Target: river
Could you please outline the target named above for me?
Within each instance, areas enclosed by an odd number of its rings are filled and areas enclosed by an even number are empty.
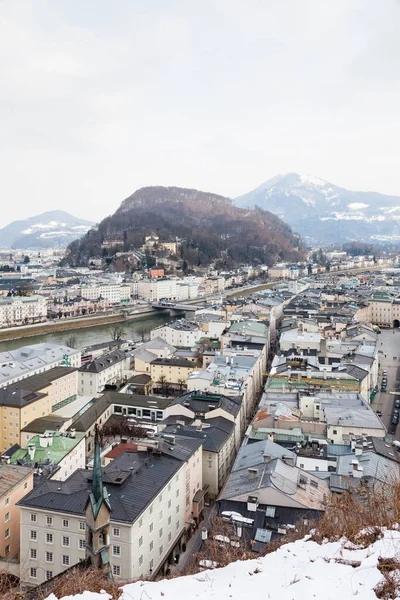
[[[144,328],[148,330],[152,329],[168,321],[172,321],[169,314],[157,314],[145,318],[125,321],[112,324],[95,326],[88,328],[64,331],[44,335],[40,335],[19,339],[0,342],[0,352],[18,349],[23,346],[35,344],[43,342],[64,343],[69,338],[73,336],[76,338],[77,346],[79,348],[98,343],[109,341],[112,337],[110,332],[115,326],[123,329],[123,339],[140,339],[140,330]]]

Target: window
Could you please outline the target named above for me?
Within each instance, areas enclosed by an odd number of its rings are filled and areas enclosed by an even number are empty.
[[[5,522],[9,521],[10,517],[10,513],[8,511],[5,516]]]
[[[151,559],[149,564],[149,568],[150,572],[153,570],[153,566],[154,562],[153,559]]]
[[[80,522],[79,524],[79,528],[80,530],[84,530],[86,529],[86,525],[85,522]]]
[[[120,529],[118,528],[113,528],[113,536],[116,537],[120,537]]]
[[[85,539],[79,539],[79,549],[85,549],[86,545]]]
[[[149,511],[150,514],[154,513],[153,512],[153,505],[151,505]],[[140,522],[139,523],[140,525]]]
[[[178,520],[176,524],[176,529],[178,530],[180,526],[180,524]]]
[[[171,520],[172,520],[170,515],[168,518],[168,525],[171,525]]]
[[[142,554],[139,558],[139,566],[142,566],[143,562],[143,556]]]
[[[178,504],[176,507],[176,513],[178,514],[180,509]]]
[[[114,545],[112,547],[112,555],[116,557],[120,557],[121,555],[121,550],[120,546]]]
[[[333,435],[337,435],[337,430],[333,430]]]
[[[272,506],[268,506],[266,509],[266,513],[265,513],[267,517],[275,518],[276,507]]]
[[[153,541],[151,541],[149,547],[149,551],[152,552],[153,550],[154,545]]]
[[[159,555],[161,556],[163,553],[163,546],[162,544],[159,548]]]
[[[172,508],[171,507],[171,503],[172,505],[171,500],[169,500],[168,503],[168,509]]]
[[[37,514],[30,514],[30,521],[33,522],[37,522]]]
[[[26,481],[24,484],[24,489],[27,489],[28,485],[28,484]]]
[[[62,524],[64,528],[68,528],[69,526],[69,520],[67,519],[63,519],[63,520]]]
[[[10,545],[7,545],[5,548],[5,556],[8,556],[10,552]]]
[[[31,530],[30,533],[30,539],[33,540],[37,540],[37,531],[35,530]]]
[[[30,569],[30,577],[33,578],[37,578],[37,569],[32,567]]]
[[[53,572],[51,571],[46,570],[45,575],[46,573],[46,580],[49,580],[53,578]]]
[[[168,542],[170,542],[172,537],[172,535],[170,531],[168,534]]]
[[[180,489],[176,490],[176,497],[179,497],[179,490]]]
[[[140,529],[143,525],[143,518],[140,518],[139,523],[139,524]],[[152,506],[151,508],[151,513],[152,511]]]
[[[48,526],[52,526],[53,524],[53,517],[49,516],[46,517],[46,522]]]
[[[142,535],[139,539],[139,546],[140,548],[143,544],[143,537]]]
[[[161,521],[163,517],[163,515],[162,510],[159,514],[159,520]]]
[[[31,548],[30,551],[30,557],[32,560],[36,560],[37,558],[37,549],[35,549]]]
[[[67,536],[62,536],[62,546],[67,547],[69,547],[70,543],[70,538]]]
[[[46,562],[51,563],[53,562],[53,552],[50,552],[46,551],[45,556]]]
[[[5,531],[5,539],[7,539],[10,535],[10,531],[8,527]],[[33,539],[32,537],[31,539]]]
[[[9,505],[10,499],[11,498],[6,498],[5,500],[5,504],[6,506]]]
[[[160,528],[159,533],[159,537],[161,538],[163,534],[163,528]]]
[[[112,572],[114,576],[120,576],[121,572],[121,568],[120,565],[113,565],[112,568]]]
[[[153,523],[154,522],[150,523],[149,530],[151,534],[153,531]]]
[[[46,533],[46,543],[51,544],[53,544],[54,538],[53,534],[51,533]]]
[[[70,564],[70,559],[69,555],[62,555],[62,565],[65,566],[69,566]]]

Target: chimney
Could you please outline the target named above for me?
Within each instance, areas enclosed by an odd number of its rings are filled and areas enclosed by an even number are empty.
[[[35,449],[36,449],[35,445],[30,444],[29,446],[28,444],[28,452],[30,461],[33,461],[34,459],[35,453]]]
[[[353,459],[352,463],[353,469],[352,474],[354,478],[361,479],[363,475],[363,467],[359,465],[358,461],[357,459]]]
[[[264,453],[263,456],[263,462],[266,463],[270,462],[272,460],[272,456],[266,453]]]
[[[254,468],[248,468],[248,475],[249,479],[251,479],[256,478],[258,474],[258,470]]]
[[[75,431],[75,429],[71,429],[70,432],[70,436],[71,438],[75,438],[76,429]]]
[[[363,450],[362,446],[356,445],[355,450],[355,456],[361,456],[363,454]]]
[[[307,378],[310,379],[311,379],[311,367],[307,367],[306,371],[307,373]]]

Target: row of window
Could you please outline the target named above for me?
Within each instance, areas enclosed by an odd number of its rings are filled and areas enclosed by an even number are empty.
[[[30,520],[33,524],[38,522],[38,517],[37,513],[31,513],[30,516]],[[46,518],[46,525],[51,526],[55,523],[52,516],[47,515]],[[69,519],[63,519],[62,522],[62,527],[65,528],[69,528],[70,524],[70,523]],[[85,530],[86,528],[85,522],[80,521],[82,522],[79,522],[79,530]]]
[[[51,551],[46,551],[44,555],[45,557],[45,561],[48,563],[53,563],[54,561],[54,553]],[[37,560],[39,554],[37,549],[35,548],[30,548],[30,559],[33,560]],[[61,563],[64,565],[69,565],[69,555],[62,555],[61,559]],[[79,543],[79,549],[85,549],[85,540],[80,538]]]
[[[48,544],[54,544],[55,534],[48,532],[46,532],[45,537],[45,542]],[[65,547],[70,547],[70,536],[61,536],[61,545]],[[30,541],[38,541],[38,534],[37,530],[30,530]],[[79,539],[79,548],[85,548],[85,539]]]

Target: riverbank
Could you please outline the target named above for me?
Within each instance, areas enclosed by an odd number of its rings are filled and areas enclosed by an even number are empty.
[[[3,341],[15,340],[67,331],[73,331],[100,326],[146,318],[150,316],[154,315],[154,310],[150,309],[135,313],[126,316],[122,314],[99,315],[88,317],[84,317],[76,319],[61,320],[5,329],[0,330],[0,342]]]

